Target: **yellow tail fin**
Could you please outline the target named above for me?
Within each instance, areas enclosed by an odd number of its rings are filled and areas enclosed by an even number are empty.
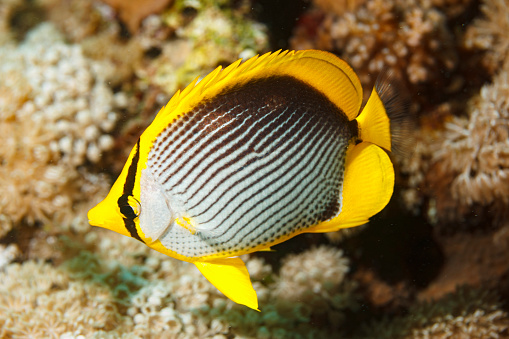
[[[306,231],[307,232],[330,232],[345,228],[357,226],[367,223],[370,217],[382,210],[387,204],[392,196],[394,185],[394,172],[392,164],[386,152],[379,147],[368,142],[363,142],[354,146],[348,151],[346,160],[341,214],[329,221],[324,222]]]
[[[360,114],[356,119],[358,123],[359,131],[359,140],[370,142],[379,146],[391,152],[391,135],[390,120],[384,105],[375,87],[373,90],[364,108]]]

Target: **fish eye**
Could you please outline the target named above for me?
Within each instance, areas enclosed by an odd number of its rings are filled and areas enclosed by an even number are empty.
[[[137,199],[136,199],[131,195],[127,195],[123,194],[118,200],[118,204],[120,211],[124,218],[128,219],[133,220],[140,215],[141,211],[141,205]]]

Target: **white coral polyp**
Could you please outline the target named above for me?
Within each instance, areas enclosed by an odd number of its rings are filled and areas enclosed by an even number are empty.
[[[67,44],[54,26],[45,22],[28,33],[25,40],[17,45],[13,42],[3,45],[0,52],[0,143],[5,146],[0,149],[0,190],[14,192],[9,199],[0,200],[0,215],[5,215],[14,222],[24,220],[30,223],[38,221],[46,222],[52,220],[64,223],[73,220],[77,201],[87,199],[80,190],[85,186],[84,178],[77,169],[88,161],[94,163],[100,161],[105,152],[112,149],[114,143],[110,134],[117,122],[115,97],[104,74],[109,73],[103,64],[85,56],[80,46]]]
[[[33,89],[32,97],[25,105],[36,108],[35,114],[29,115],[36,123],[40,123],[53,140],[62,140],[60,150],[64,155],[74,154],[71,158],[74,166],[83,163],[85,159],[96,163],[100,158],[101,151],[105,151],[112,147],[112,143],[103,143],[98,149],[96,145],[98,139],[110,131],[116,122],[116,114],[110,112],[115,105],[113,93],[102,76],[106,71],[103,64],[85,57],[80,47],[75,45],[68,45],[61,41],[55,40],[51,46],[47,44],[43,36],[58,34],[50,24],[44,23],[29,33],[27,41],[14,50],[18,55],[19,61],[28,82]],[[68,139],[83,140],[85,145],[79,142],[72,147]]]

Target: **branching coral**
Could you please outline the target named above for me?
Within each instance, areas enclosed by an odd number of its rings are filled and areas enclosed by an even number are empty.
[[[348,61],[358,73],[364,84],[370,84],[369,75],[380,72],[384,66],[388,66],[410,83],[415,84],[425,82],[438,81],[441,77],[441,72],[453,70],[456,66],[457,60],[453,37],[446,27],[446,16],[428,1],[414,0],[410,2],[397,0],[388,1],[376,0],[369,0],[364,4],[353,11],[346,10],[342,14],[326,12],[322,23],[318,29],[315,37],[308,36],[305,29],[298,28],[291,42],[292,47],[298,49],[311,47],[321,49],[338,51],[340,55]]]
[[[12,44],[4,46],[0,52],[0,140],[3,146],[0,151],[0,186],[5,194],[0,199],[0,211],[5,225],[23,220],[29,223],[55,221],[59,223],[71,223],[76,216],[74,208],[108,183],[105,179],[77,167],[88,162],[97,162],[103,152],[113,148],[113,138],[109,135],[118,120],[115,111],[118,107],[113,91],[107,85],[109,70],[100,63],[86,58],[78,45],[68,45],[63,42],[60,34],[49,24],[43,24],[31,32],[20,46]],[[9,229],[5,226],[3,232]]]
[[[481,7],[484,17],[476,19],[472,25],[468,29],[464,39],[464,44],[467,49],[475,49],[486,50],[486,54],[482,61],[486,67],[493,75],[506,61],[509,55],[509,40],[507,33],[509,30],[509,1],[505,0],[491,0],[489,1],[484,1]]]

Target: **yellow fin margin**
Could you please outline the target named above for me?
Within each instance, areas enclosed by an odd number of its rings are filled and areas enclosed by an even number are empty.
[[[344,228],[358,226],[367,223],[370,217],[382,210],[388,203],[392,195],[394,186],[394,171],[392,163],[386,152],[379,147],[368,142],[363,142],[350,148],[347,153],[343,186],[342,201],[342,209],[339,215],[331,220],[322,223],[306,231],[309,232],[332,232]]]
[[[325,95],[337,106],[343,110],[350,120],[354,119],[358,114],[362,101],[362,88],[358,77],[348,64],[331,53],[315,50],[305,50],[301,51],[278,51],[251,58],[244,62],[240,59],[223,69],[218,67],[201,80],[196,79],[182,91],[177,92],[165,107],[160,111],[153,124],[162,127],[180,114],[184,114],[203,101],[213,97],[228,87],[248,82],[252,80],[274,76],[280,76],[289,75],[307,83]]]
[[[243,261],[239,257],[233,258],[223,258],[200,262],[193,262],[196,266],[205,277],[220,291],[227,297],[236,303],[241,304],[258,311],[258,301],[256,293],[252,285],[248,271]]]

